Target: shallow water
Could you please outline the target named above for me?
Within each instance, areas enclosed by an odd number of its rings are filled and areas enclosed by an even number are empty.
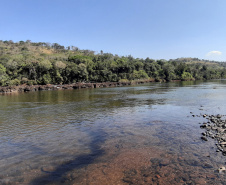
[[[226,166],[225,156],[216,152],[215,140],[205,142],[200,139],[202,131],[199,127],[204,118],[191,115],[210,114],[226,114],[226,80],[217,80],[205,82],[152,83],[143,85],[112,88],[88,89],[56,91],[47,91],[1,95],[0,96],[0,184],[135,184],[226,184],[225,173],[218,173],[217,169],[222,166]]]

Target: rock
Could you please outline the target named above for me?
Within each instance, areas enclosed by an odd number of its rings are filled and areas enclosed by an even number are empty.
[[[55,171],[56,169],[52,166],[45,166],[47,167],[42,167],[41,170],[42,172],[51,173]]]
[[[210,164],[206,163],[202,166],[205,168],[212,168],[214,167]]]
[[[200,179],[195,179],[194,182],[196,185],[199,185],[206,184],[206,179],[204,178],[198,178]]]
[[[208,141],[207,137],[203,136],[200,138],[205,141]]]
[[[209,120],[213,123],[216,123],[216,120],[212,118]]]
[[[206,125],[204,124],[199,127],[201,128],[206,128]]]
[[[158,179],[161,178],[160,175],[156,175],[156,176]]]
[[[166,159],[164,159],[160,162],[160,166],[166,166],[170,164],[170,160]]]
[[[205,129],[206,131],[201,133],[202,135],[201,139],[205,141],[209,140],[207,138],[209,137],[216,140],[217,142],[216,144],[217,148],[216,152],[222,152],[223,155],[226,156],[226,120],[222,120],[222,115],[219,114],[215,115],[210,115],[204,114],[203,117],[209,120],[206,124],[205,121],[201,126],[200,124],[200,128]]]
[[[217,171],[220,173],[222,173],[226,171],[226,168],[224,167],[220,167],[220,169],[219,167]]]
[[[218,113],[216,117],[219,118],[221,118],[223,116],[219,114]]]

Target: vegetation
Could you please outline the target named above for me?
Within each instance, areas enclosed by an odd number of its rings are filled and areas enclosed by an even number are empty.
[[[78,47],[72,46],[65,47],[53,42],[53,44],[42,42],[35,43],[28,40],[26,42],[22,41],[15,43],[12,41],[0,41],[0,86],[27,84],[68,84],[78,82],[104,82],[109,81],[113,82],[143,79],[151,78],[160,81],[206,79],[217,79],[226,77],[226,63],[202,60],[195,58],[182,58],[168,61],[164,60],[155,60],[147,58],[145,59],[134,58],[131,56],[120,56],[102,52],[98,53],[90,50],[80,50]]]

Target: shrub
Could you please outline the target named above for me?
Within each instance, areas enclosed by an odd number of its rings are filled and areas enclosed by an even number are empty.
[[[17,79],[13,79],[15,80],[10,80],[8,84],[8,85],[12,85],[10,86],[15,85],[20,85],[21,81]]]
[[[46,85],[47,84],[51,84],[52,82],[52,80],[50,74],[45,74],[44,76],[43,74],[42,83],[42,84]]]

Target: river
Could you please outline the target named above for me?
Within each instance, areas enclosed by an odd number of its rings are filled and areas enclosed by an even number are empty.
[[[45,91],[0,95],[0,184],[99,184],[158,184],[162,185],[175,184],[226,184],[226,173],[218,173],[217,169],[225,165],[226,157],[216,150],[215,142],[212,138],[205,141],[200,139],[202,131],[199,123],[205,121],[201,114],[226,114],[226,80],[214,80],[205,82],[199,81],[163,83],[153,83],[131,86],[109,88]]]

